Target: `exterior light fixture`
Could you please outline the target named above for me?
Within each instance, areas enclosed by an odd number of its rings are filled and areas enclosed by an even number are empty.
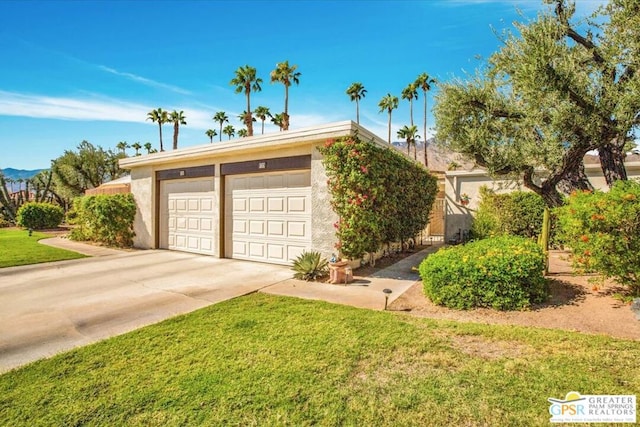
[[[389,297],[392,292],[392,290],[387,288],[386,287],[383,291],[383,292],[385,295],[385,303],[384,310],[387,310],[388,301]]]

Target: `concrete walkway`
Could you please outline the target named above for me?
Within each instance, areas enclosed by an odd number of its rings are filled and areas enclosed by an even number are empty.
[[[55,247],[75,252],[94,257],[106,256],[127,253],[127,251],[79,242],[73,241],[65,237],[58,236],[51,238],[43,239],[39,240],[39,243],[49,246]]]
[[[422,250],[370,276],[364,277],[358,276],[358,270],[354,272],[354,282],[347,285],[338,285],[323,283],[309,282],[293,279],[287,280],[261,289],[260,292],[276,295],[287,296],[326,301],[334,303],[369,309],[384,310],[385,296],[382,289],[392,289],[388,302],[389,304],[401,295],[420,279],[418,272],[412,271],[412,267],[417,267],[427,255],[438,250],[443,244],[437,243]]]

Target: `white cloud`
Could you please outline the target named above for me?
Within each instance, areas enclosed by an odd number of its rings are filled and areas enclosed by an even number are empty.
[[[124,77],[130,80],[141,83],[148,86],[160,88],[169,90],[180,94],[187,95],[191,95],[192,93],[185,89],[175,86],[156,81],[140,76],[131,73],[123,72],[117,70],[103,65],[96,65],[99,69],[112,74],[119,76]]]
[[[0,91],[0,115],[67,120],[88,120],[134,122],[139,122],[144,119],[149,110],[148,106],[109,99],[79,99],[28,94]]]

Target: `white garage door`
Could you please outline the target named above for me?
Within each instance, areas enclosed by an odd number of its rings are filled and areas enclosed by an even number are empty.
[[[311,192],[309,171],[297,171],[262,174],[227,176],[226,181],[225,199],[226,257],[280,264],[290,264],[304,250],[311,249]]]
[[[213,178],[209,177],[204,179],[180,180],[169,180],[161,182],[160,231],[160,248],[211,255],[216,255],[215,244],[218,240],[217,225],[217,212]]]

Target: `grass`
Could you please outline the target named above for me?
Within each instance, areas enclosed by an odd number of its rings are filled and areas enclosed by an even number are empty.
[[[7,267],[40,263],[81,258],[85,257],[85,255],[61,249],[39,244],[38,240],[52,236],[39,232],[33,232],[32,236],[28,236],[28,231],[17,229],[0,229],[0,268]]]
[[[84,425],[172,426],[183,425],[434,425],[549,425],[548,397],[563,398],[569,390],[587,394],[640,394],[640,342],[540,329],[427,320],[389,312],[375,312],[321,302],[255,294],[202,309],[164,322],[26,366],[0,376],[0,424],[15,426]]]

